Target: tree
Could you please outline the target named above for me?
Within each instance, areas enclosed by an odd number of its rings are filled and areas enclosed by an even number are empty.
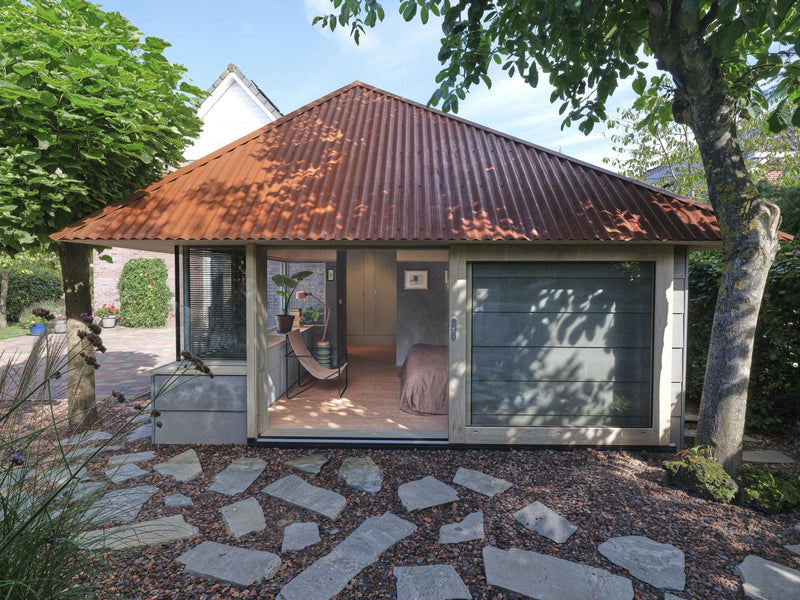
[[[170,45],[159,38],[145,37],[119,13],[107,13],[85,0],[0,0],[0,250],[10,255],[36,245],[49,246],[48,235],[155,180],[182,160],[182,150],[201,127],[193,105],[202,91],[182,81],[186,69],[168,62],[161,52]],[[93,370],[76,369],[82,360],[93,363],[93,348],[80,315],[91,312],[88,246],[64,243],[58,246],[64,282],[69,348],[79,348],[83,355],[73,352],[69,384],[70,424],[86,428],[96,419]]]
[[[443,65],[430,103],[455,112],[472,85],[491,85],[490,69],[495,62],[510,75],[517,74],[534,87],[544,73],[554,88],[550,101],[560,101],[565,127],[575,123],[585,134],[606,117],[606,103],[623,79],[631,78],[634,91],[641,95],[659,86],[663,77],[647,80],[645,56],[654,56],[657,67],[669,76],[672,97],[650,118],[687,125],[694,134],[705,172],[711,202],[721,229],[725,267],[719,291],[698,429],[698,442],[712,445],[717,458],[730,473],[740,464],[748,381],[757,315],[768,271],[777,250],[778,208],[763,198],[749,178],[736,129],[736,115],[744,109],[756,113],[768,108],[764,81],[776,81],[773,92],[781,100],[766,120],[772,133],[800,123],[800,67],[789,47],[800,42],[800,6],[793,0],[647,0],[640,2],[617,0],[404,0],[398,9],[408,22],[416,17],[426,24],[431,13],[442,17],[442,40],[438,57]],[[356,40],[385,16],[379,0],[330,0],[337,12],[314,19],[324,27],[348,26]]]

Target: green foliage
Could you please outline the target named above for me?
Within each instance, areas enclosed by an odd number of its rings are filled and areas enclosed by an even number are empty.
[[[12,267],[9,274],[9,282],[6,313],[9,321],[18,321],[26,307],[38,305],[46,301],[58,300],[63,294],[63,285],[60,273],[46,266],[18,268]]]
[[[665,470],[666,480],[668,484],[686,489],[704,498],[724,503],[730,503],[737,493],[738,487],[736,483],[714,459],[711,449],[707,447],[699,446],[678,452],[679,459],[674,461],[664,461],[662,465]]]
[[[107,13],[85,0],[0,0],[0,195],[0,247],[16,251],[36,244],[49,245],[47,235],[155,180],[182,160],[181,151],[201,129],[193,104],[202,91],[181,81],[186,70],[165,60],[162,52],[169,44],[156,38],[147,38],[118,12]]]
[[[121,323],[129,327],[145,328],[162,327],[166,324],[169,311],[168,303],[173,293],[169,290],[166,282],[168,274],[167,267],[162,259],[151,258],[130,259],[124,266],[118,283],[121,301],[120,312]]]
[[[747,426],[768,430],[780,428],[799,419],[797,399],[800,395],[800,279],[800,240],[782,246],[770,271],[759,315],[753,354],[747,411]],[[689,263],[688,368],[687,395],[692,402],[699,402],[701,396],[709,341],[722,265],[721,252],[714,251],[691,253]]]
[[[296,289],[301,281],[313,274],[311,271],[300,271],[290,276],[282,274],[277,274],[272,276],[272,280],[278,287],[283,288],[276,291],[277,295],[283,298],[284,309],[282,314],[288,314],[289,304],[293,296]]]
[[[772,514],[789,511],[800,505],[800,486],[796,477],[793,473],[783,470],[776,470],[754,465],[743,465],[737,474],[739,489],[738,502],[742,505],[767,514]]]
[[[780,229],[785,232],[796,236],[800,236],[800,185],[775,187],[763,184],[759,188],[765,196],[777,203],[781,211],[781,222]],[[800,165],[800,161],[794,160],[796,164]]]

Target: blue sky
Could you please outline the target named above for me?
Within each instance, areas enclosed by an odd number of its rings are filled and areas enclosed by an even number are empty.
[[[285,114],[353,81],[358,80],[425,104],[435,88],[434,79],[440,68],[437,58],[440,30],[436,23],[404,23],[396,11],[397,1],[385,0],[387,19],[368,33],[357,47],[344,31],[329,32],[310,25],[313,16],[330,10],[327,0],[109,0],[99,3],[108,11],[119,11],[145,34],[166,39],[173,45],[165,53],[170,60],[184,65],[194,83],[204,89],[208,88],[230,63],[234,63],[267,94],[276,106]],[[476,87],[460,107],[459,116],[601,166],[602,157],[612,153],[610,140],[601,135],[602,128],[596,128],[588,138],[574,126],[562,131],[558,107],[549,103],[551,88],[544,83],[532,90],[518,78],[509,78],[500,71],[493,79],[493,88]],[[626,81],[614,97],[612,106],[630,104],[635,96]]]

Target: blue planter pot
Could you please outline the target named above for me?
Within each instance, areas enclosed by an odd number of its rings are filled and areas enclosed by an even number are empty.
[[[46,325],[44,324],[35,324],[37,325],[32,325],[30,328],[30,332],[32,335],[36,335],[36,336],[44,334],[46,330]]]

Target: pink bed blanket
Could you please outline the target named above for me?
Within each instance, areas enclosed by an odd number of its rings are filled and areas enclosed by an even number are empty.
[[[448,347],[424,344],[414,344],[409,350],[400,372],[401,382],[401,394],[400,407],[403,411],[416,414],[448,414]]]

